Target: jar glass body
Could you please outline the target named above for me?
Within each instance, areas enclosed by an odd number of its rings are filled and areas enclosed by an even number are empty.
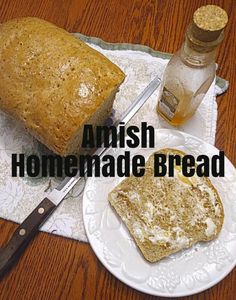
[[[190,119],[193,115],[202,101],[204,97],[215,77],[216,66],[215,63],[215,50],[211,50],[210,52],[204,52],[202,53],[195,50],[189,44],[187,40],[178,52],[172,57],[167,66],[164,73],[162,95],[158,102],[157,110],[171,125],[178,126]]]

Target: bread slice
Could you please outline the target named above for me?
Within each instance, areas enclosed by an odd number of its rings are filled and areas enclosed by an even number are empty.
[[[187,248],[200,241],[208,241],[214,239],[219,233],[222,227],[224,216],[223,206],[219,196],[216,190],[208,178],[195,176],[187,178],[182,175],[180,166],[175,166],[175,177],[154,177],[154,154],[152,154],[146,163],[145,167],[146,171],[143,177],[137,177],[131,176],[123,181],[109,193],[109,201],[125,224],[134,238],[144,257],[151,262],[155,262],[165,257],[182,249]],[[169,154],[178,154],[182,157],[185,153],[175,149],[163,149],[154,153],[162,153],[167,155],[167,160]]]

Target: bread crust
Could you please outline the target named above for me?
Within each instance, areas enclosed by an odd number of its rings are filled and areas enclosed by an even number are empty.
[[[66,155],[76,151],[81,141],[75,135],[83,125],[91,120],[94,114],[99,113],[100,108],[105,105],[111,107],[110,96],[115,94],[124,79],[124,73],[104,56],[64,30],[46,21],[36,18],[28,17],[26,18],[14,19],[0,25],[0,35],[1,39],[0,50],[0,109],[21,121],[31,134],[57,154]],[[101,116],[101,120],[105,120],[109,113],[104,109],[100,112],[107,115]],[[71,145],[72,138],[78,144]],[[103,124],[93,124],[94,126]]]
[[[200,241],[209,241],[216,238],[220,232],[224,219],[224,212],[222,203],[218,193],[208,177],[200,178],[196,176],[190,178],[184,177],[179,169],[175,178],[161,177],[154,177],[153,166],[154,154],[176,155],[177,154],[182,157],[185,153],[176,149],[166,148],[153,153],[149,158],[145,166],[146,172],[144,176],[139,178],[132,176],[123,181],[109,193],[108,199],[111,205],[124,222],[139,248],[145,259],[151,262],[156,262],[163,258],[168,256],[185,248],[188,248]]]

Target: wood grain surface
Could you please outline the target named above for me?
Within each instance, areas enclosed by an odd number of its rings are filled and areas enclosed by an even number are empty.
[[[161,51],[174,52],[180,47],[183,40],[186,27],[191,20],[194,10],[204,4],[214,3],[224,8],[229,13],[229,23],[226,30],[224,42],[220,47],[217,58],[219,64],[218,75],[227,79],[230,83],[229,90],[217,99],[219,111],[217,125],[216,146],[223,150],[231,161],[236,164],[236,78],[235,74],[236,68],[236,0],[217,0],[213,1],[197,0],[71,0],[0,0],[0,23],[15,17],[30,16],[37,16],[53,22],[71,32],[80,32],[86,35],[95,36],[111,42],[123,42],[144,44]],[[6,300],[35,299],[150,299],[156,298],[136,291],[122,283],[114,277],[101,265],[88,244],[50,235],[45,233],[40,233],[37,238],[33,241],[16,267],[0,283],[0,299]],[[231,300],[236,299],[236,270],[234,270],[220,283],[214,287],[202,293],[184,299],[224,299]],[[0,219],[0,245],[4,245],[17,225]]]

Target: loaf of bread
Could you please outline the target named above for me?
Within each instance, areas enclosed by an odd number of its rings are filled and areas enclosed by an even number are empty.
[[[28,17],[29,18],[14,19],[0,25],[0,109],[22,122],[28,131],[49,148],[58,154],[64,156],[68,154],[79,152],[84,124],[103,125],[111,110],[115,94],[124,79],[124,73],[104,56],[61,28],[41,19]]]
[[[208,241],[213,239],[220,233],[224,218],[224,212],[220,197],[208,178],[195,176],[191,177],[184,177],[179,166],[175,166],[175,177],[154,177],[154,173],[153,169],[154,165],[154,154],[148,160],[145,167],[146,171],[144,176],[139,178],[132,176],[124,180],[109,193],[109,201],[123,221],[139,247],[144,257],[151,262],[155,262],[165,257],[182,249],[187,248],[200,241]],[[178,154],[184,156],[183,152],[173,149],[163,149],[155,153],[170,154]]]

